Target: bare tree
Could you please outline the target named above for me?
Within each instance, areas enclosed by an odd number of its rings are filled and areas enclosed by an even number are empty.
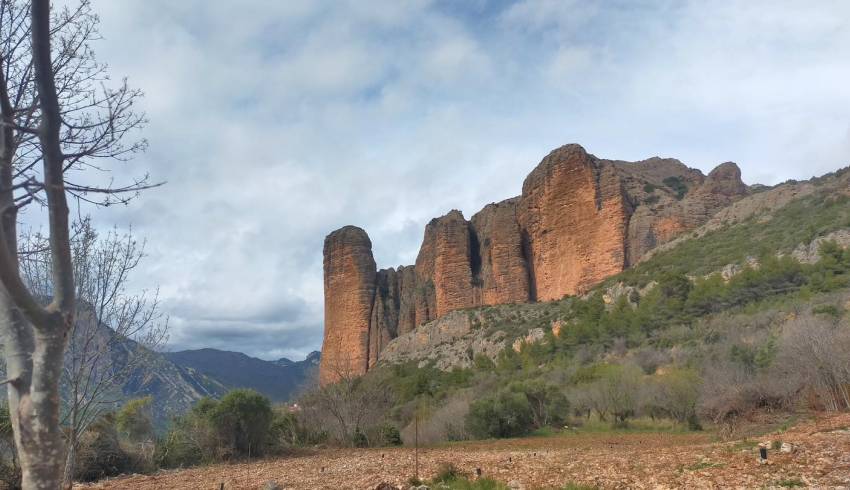
[[[60,487],[65,450],[60,425],[59,385],[68,335],[75,323],[77,300],[70,238],[68,193],[79,200],[105,205],[125,201],[149,185],[144,177],[126,185],[78,183],[79,170],[97,167],[98,158],[125,159],[144,149],[144,141],[126,143],[128,135],[144,123],[144,116],[133,112],[132,104],[139,94],[123,85],[116,90],[108,88],[105,65],[96,62],[89,43],[97,38],[97,17],[92,13],[88,0],[81,0],[75,8],[52,12],[49,0],[0,0],[0,284],[0,319],[7,366],[9,405],[22,472],[22,486],[26,489],[54,489]],[[17,218],[20,208],[34,202],[47,209],[52,289],[50,303],[44,307],[21,277],[18,261]],[[93,200],[92,195],[103,195],[103,199]]]
[[[345,444],[353,443],[356,432],[366,435],[370,429],[375,427],[385,419],[388,411],[392,404],[392,393],[385,379],[378,376],[361,376],[350,368],[356,364],[350,362],[345,356],[331,356],[337,361],[328,366],[336,382],[318,388],[304,397],[301,402],[305,417],[311,418],[314,423],[331,430],[338,441]]]
[[[130,294],[126,291],[127,280],[144,256],[144,243],[137,242],[131,233],[122,234],[114,229],[101,238],[88,219],[74,223],[71,241],[78,303],[76,318],[70,333],[62,376],[63,412],[62,425],[66,427],[67,453],[64,475],[64,485],[70,488],[74,474],[79,438],[96,419],[123,398],[115,391],[146,358],[150,351],[161,347],[167,339],[168,319],[159,311],[158,292]],[[22,242],[21,267],[25,282],[38,297],[47,298],[52,290],[51,266],[46,237],[38,233],[29,233]],[[146,349],[137,348],[142,344]]]
[[[810,313],[805,313],[788,322],[784,327],[780,354],[777,360],[778,369],[783,378],[794,376],[802,378],[801,385],[818,397],[824,408],[830,411],[850,410],[850,357],[846,354],[850,348],[850,330],[844,325],[836,324],[824,318],[820,318]]]

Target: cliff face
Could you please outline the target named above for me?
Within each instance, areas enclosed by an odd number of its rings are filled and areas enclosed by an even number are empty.
[[[556,299],[581,292],[605,278],[621,271],[625,266],[626,231],[630,209],[620,177],[613,166],[601,163],[577,145],[569,145],[551,152],[525,180],[518,208],[518,221],[527,238],[528,263],[532,280],[532,297],[543,301]]]
[[[473,274],[473,303],[477,305],[485,305],[528,302],[531,298],[531,290],[529,280],[529,272],[523,247],[522,232],[517,217],[518,197],[486,206],[472,217],[470,224],[473,252],[472,270]]]
[[[353,226],[346,226],[328,235],[324,244],[325,326],[323,344],[323,356],[320,367],[320,382],[323,384],[337,380],[344,375],[361,375],[368,369],[372,310],[376,288],[376,268],[371,249],[371,242],[365,231]]]
[[[428,223],[415,265],[377,271],[368,237],[362,229],[349,226],[331,233],[325,240],[325,332],[321,376],[323,384],[335,380],[341,371],[360,375],[378,362],[381,351],[392,340],[450,312],[476,306],[551,300],[583,292],[610,276],[639,261],[647,252],[707,222],[714,214],[749,193],[736,164],[727,161],[706,176],[674,159],[654,158],[640,162],[600,160],[577,145],[567,145],[551,152],[525,179],[521,196],[485,206],[468,221],[457,209]]]

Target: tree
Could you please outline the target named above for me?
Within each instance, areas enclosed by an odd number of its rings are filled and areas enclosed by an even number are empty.
[[[270,430],[273,416],[271,405],[268,399],[256,391],[248,389],[239,389],[228,392],[215,407],[211,413],[211,418],[223,445],[231,449],[234,454],[245,456],[260,455],[264,453]]]
[[[467,426],[474,435],[481,438],[492,437],[502,438],[519,436],[527,434],[532,429],[534,413],[528,399],[523,393],[504,389],[495,395],[478,400],[472,403],[466,419]]]
[[[153,400],[151,396],[130,400],[119,410],[115,417],[117,430],[133,442],[141,442],[154,436],[154,430],[150,407]]]
[[[77,305],[69,221],[68,193],[80,201],[95,202],[90,196],[96,193],[105,196],[100,205],[125,201],[148,186],[145,177],[125,186],[78,184],[72,179],[75,172],[95,167],[94,160],[101,158],[126,158],[144,149],[144,141],[126,144],[125,137],[144,123],[144,116],[133,112],[132,105],[139,93],[124,86],[116,90],[107,88],[106,66],[95,61],[88,42],[97,37],[97,18],[91,11],[88,0],[80,1],[77,8],[51,12],[49,0],[16,1],[0,0],[0,143],[0,284],[0,315],[7,367],[9,406],[22,473],[22,485],[24,489],[59,488],[65,451],[59,419],[60,411],[59,385],[68,335],[74,324]],[[22,279],[18,263],[17,230],[18,210],[35,201],[47,209],[52,289],[48,306],[43,305]]]
[[[72,225],[71,249],[75,276],[78,312],[70,332],[61,381],[64,413],[61,422],[66,428],[67,450],[64,477],[66,487],[71,485],[80,435],[107,410],[112,409],[121,398],[114,393],[133,371],[147,359],[150,352],[163,345],[167,337],[168,319],[160,312],[157,292],[130,294],[125,289],[130,275],[139,265],[144,255],[144,243],[139,243],[131,233],[120,233],[115,229],[102,237],[93,227],[90,219],[85,218]],[[30,290],[39,298],[49,298],[52,290],[51,260],[47,238],[39,233],[27,233],[22,240],[21,273]]]
[[[336,437],[343,443],[353,443],[355,434],[368,434],[369,430],[379,427],[392,403],[393,399],[391,390],[385,378],[379,374],[368,376],[360,376],[349,367],[355,365],[343,356],[337,356],[335,363],[327,366],[336,382],[320,387],[304,396],[301,403],[306,417],[324,425],[329,429],[335,428]]]

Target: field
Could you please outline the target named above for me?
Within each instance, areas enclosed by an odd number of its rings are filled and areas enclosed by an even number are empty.
[[[434,475],[442,464],[449,462],[471,476],[479,467],[484,475],[517,488],[559,488],[569,483],[578,483],[605,488],[760,488],[807,487],[830,488],[850,486],[850,414],[814,417],[786,430],[775,430],[761,436],[722,442],[711,433],[617,432],[569,432],[543,437],[461,443],[419,449],[420,478],[426,479]],[[405,488],[414,470],[414,451],[410,448],[386,449],[320,449],[296,456],[239,464],[220,465],[148,475],[134,475],[88,485],[79,485],[74,488],[146,490],[221,489],[258,489],[270,479],[287,489],[371,489],[384,482]],[[768,465],[758,463],[758,443],[770,444]],[[793,453],[783,453],[775,448],[784,442],[793,445]]]

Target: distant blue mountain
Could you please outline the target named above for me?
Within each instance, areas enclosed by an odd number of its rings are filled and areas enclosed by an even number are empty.
[[[294,361],[284,358],[274,361],[267,361],[252,357],[242,353],[206,348],[202,349],[164,353],[167,359],[180,366],[197,371],[217,381],[229,389],[242,388],[251,388],[265,395],[275,402],[289,401],[315,379],[321,356],[320,352],[312,352],[302,361]]]

